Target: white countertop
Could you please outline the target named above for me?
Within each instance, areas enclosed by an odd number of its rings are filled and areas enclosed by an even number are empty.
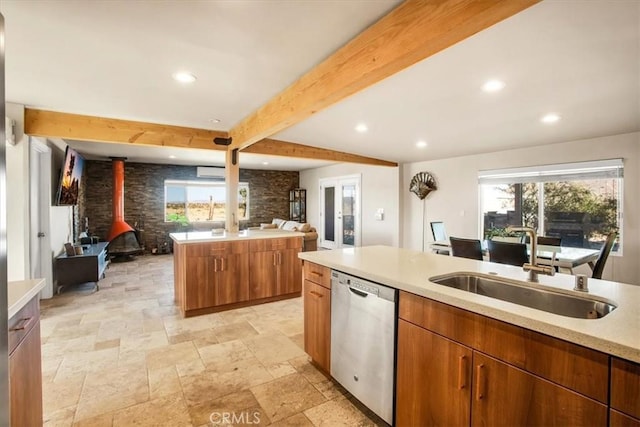
[[[210,242],[231,241],[257,239],[278,238],[303,237],[304,233],[300,232],[280,230],[278,229],[267,229],[265,230],[245,230],[233,233],[224,231],[220,232],[207,231],[203,231],[179,233],[171,233],[170,236],[175,242],[181,244]]]
[[[7,286],[8,306],[8,319],[10,319],[44,288],[46,283],[45,279],[30,279],[32,280],[16,281],[10,281]]]
[[[618,307],[601,319],[581,319],[562,316],[429,282],[430,277],[456,272],[496,273],[500,276],[525,281],[528,273],[517,267],[383,246],[370,246],[337,250],[299,253],[300,258],[350,274],[496,319],[578,344],[632,361],[640,363],[640,286],[593,279],[588,279],[589,294],[614,302]],[[539,275],[539,284],[528,284],[533,287],[540,286],[564,293],[584,296],[585,294],[573,291],[575,276],[557,273],[554,277]]]

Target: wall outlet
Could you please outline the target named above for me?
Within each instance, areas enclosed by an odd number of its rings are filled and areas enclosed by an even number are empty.
[[[375,214],[375,218],[377,221],[381,221],[384,220],[384,210],[383,208],[379,208],[376,212]]]

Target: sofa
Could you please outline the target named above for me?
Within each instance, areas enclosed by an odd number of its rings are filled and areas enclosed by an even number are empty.
[[[315,228],[308,223],[303,223],[276,218],[274,218],[271,223],[264,223],[259,226],[261,227],[250,227],[254,229],[266,230],[270,229],[277,230],[296,231],[304,233],[303,242],[303,251],[317,251],[317,244],[318,234]]]

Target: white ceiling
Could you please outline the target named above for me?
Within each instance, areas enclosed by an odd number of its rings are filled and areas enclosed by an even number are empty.
[[[204,128],[227,130],[396,5],[398,1],[168,1],[29,1],[3,0],[0,5],[6,24],[6,100],[38,108],[84,114]],[[640,2],[596,0],[560,1],[546,0],[274,136],[279,139],[402,162],[432,159],[578,139],[640,130]],[[68,141],[90,158],[126,155],[130,160],[180,164],[222,164],[222,152]],[[325,162],[242,154],[241,167],[299,170],[329,164]],[[171,73],[186,68],[198,77],[196,83],[185,87],[171,80]],[[483,93],[479,87],[489,78],[501,78],[507,86],[497,94]],[[563,119],[555,125],[541,125],[538,118],[550,110],[559,113]],[[361,135],[352,130],[357,122],[367,122],[370,131]],[[413,144],[423,138],[430,146],[420,151]],[[222,120],[218,125],[207,121],[212,117]]]

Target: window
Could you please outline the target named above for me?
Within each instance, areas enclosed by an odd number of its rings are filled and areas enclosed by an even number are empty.
[[[510,225],[534,227],[540,235],[558,237],[562,239],[562,246],[599,249],[602,245],[608,234],[615,231],[619,233],[619,239],[612,250],[621,254],[622,230],[622,210],[623,164],[622,159],[534,167],[485,171],[479,172],[479,183],[481,210],[481,226],[483,238],[487,239],[497,235],[507,235],[506,227]]]
[[[224,182],[206,181],[180,181],[166,180],[165,185],[165,222],[178,222],[183,223],[192,222],[225,221],[226,189]],[[238,220],[249,220],[249,187],[247,183],[239,183],[238,192]]]

